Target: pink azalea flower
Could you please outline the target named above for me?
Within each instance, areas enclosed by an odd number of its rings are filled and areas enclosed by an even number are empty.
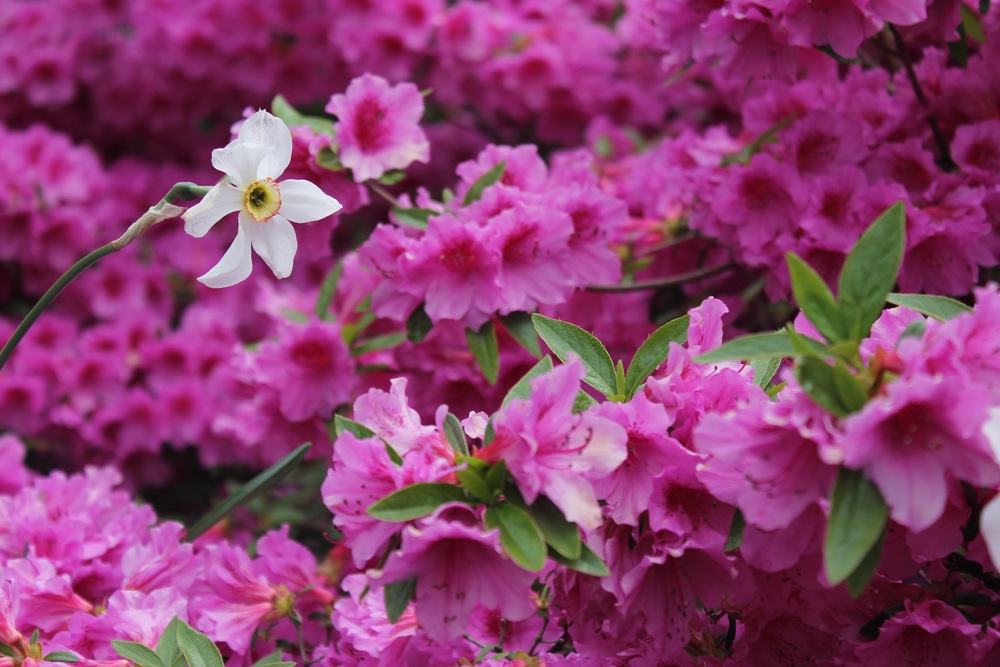
[[[352,171],[355,181],[359,183],[382,176],[385,171],[392,169],[404,169],[414,161],[425,162],[429,160],[429,142],[419,124],[424,111],[423,99],[418,88],[412,83],[402,83],[392,86],[383,78],[368,73],[351,81],[345,93],[332,96],[325,109],[338,118],[335,133],[341,162]]]
[[[876,641],[855,645],[855,654],[863,666],[903,664],[926,665],[937,664],[966,665],[973,664],[973,638],[980,632],[980,626],[969,622],[959,610],[939,600],[929,600],[918,604],[906,599],[904,612],[899,612],[882,625]]]
[[[342,205],[309,181],[293,179],[276,182],[290,163],[292,149],[291,133],[283,122],[265,111],[258,111],[242,123],[238,137],[224,148],[213,150],[212,165],[229,177],[228,182],[215,185],[198,204],[186,210],[183,215],[186,233],[201,238],[224,216],[239,211],[239,226],[236,238],[219,263],[198,280],[213,288],[228,287],[247,279],[252,269],[251,246],[280,279],[290,275],[297,246],[295,233],[290,222],[301,223],[322,219],[339,211]]]
[[[488,221],[490,234],[501,251],[501,276],[503,303],[500,307],[500,313],[537,310],[538,305],[561,303],[574,290],[562,267],[573,225],[569,215],[542,207],[518,205],[502,212]]]
[[[986,416],[988,396],[974,386],[964,385],[961,379],[951,376],[914,374],[889,383],[882,394],[873,398],[858,412],[843,420],[843,434],[839,440],[845,466],[861,469],[878,486],[890,508],[892,519],[918,533],[932,525],[944,511],[948,493],[947,480],[949,476],[978,485],[1000,484],[1000,468],[981,429]]]
[[[614,471],[627,457],[628,434],[622,427],[612,421],[591,413],[572,414],[572,406],[584,373],[583,365],[577,359],[532,381],[532,396],[526,400],[515,400],[494,415],[495,440],[479,453],[482,458],[492,464],[503,459],[527,502],[531,504],[542,491],[562,510],[567,519],[588,530],[594,530],[601,522],[601,513],[592,483]]]
[[[403,532],[401,549],[393,553],[383,571],[369,575],[378,583],[385,584],[416,577],[416,617],[421,626],[433,640],[444,641],[459,636],[466,627],[470,616],[477,605],[499,610],[502,617],[514,621],[522,621],[536,612],[536,606],[531,600],[531,584],[536,575],[519,568],[503,554],[499,542],[499,531],[483,531],[480,520],[466,505],[446,505],[418,525],[407,527]]]

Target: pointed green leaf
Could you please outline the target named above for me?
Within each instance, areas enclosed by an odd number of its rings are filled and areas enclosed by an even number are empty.
[[[441,215],[437,211],[416,207],[406,208],[398,207],[394,207],[391,211],[394,220],[397,224],[411,227],[419,229],[426,229],[428,225],[428,221],[431,216]]]
[[[391,170],[383,173],[377,180],[378,183],[385,185],[394,185],[405,179],[406,173],[400,170]]]
[[[317,152],[315,159],[317,165],[322,168],[332,171],[343,171],[346,169],[342,163],[338,154],[329,147],[323,147]]]
[[[309,127],[319,134],[333,135],[333,121],[328,118],[310,116],[306,116],[302,114],[291,105],[284,96],[278,95],[273,99],[271,107],[273,115],[284,121],[287,126],[299,126],[304,125]]]
[[[585,574],[598,577],[606,577],[611,575],[606,565],[586,543],[581,543],[581,557],[575,560],[567,559],[553,549],[549,549],[549,556],[554,560],[562,565]]]
[[[522,311],[518,311],[498,316],[498,320],[505,330],[526,350],[536,358],[541,357],[541,350],[537,334],[531,320],[530,314]]]
[[[786,257],[792,284],[793,293],[798,306],[825,339],[831,343],[836,343],[845,339],[846,335],[843,318],[836,300],[822,277],[794,253],[788,252]]]
[[[849,593],[852,599],[856,600],[860,594],[865,588],[873,576],[880,561],[885,537],[883,533],[876,541],[857,568],[845,581]]]
[[[282,652],[279,650],[261,658],[253,663],[252,667],[295,667],[296,663],[283,660]]]
[[[661,326],[648,337],[637,350],[628,368],[625,384],[626,388],[626,397],[630,399],[650,374],[666,360],[671,342],[682,344],[687,340],[687,331],[690,321],[690,315],[684,315]]]
[[[179,618],[175,616],[167,625],[161,634],[156,646],[156,651],[162,662],[165,667],[183,667],[184,657],[177,644],[177,627],[181,622]]]
[[[408,340],[413,343],[419,343],[423,341],[433,328],[433,323],[427,314],[423,303],[420,303],[411,313],[408,317],[405,326]]]
[[[469,348],[477,362],[484,376],[491,385],[496,383],[499,371],[499,350],[493,320],[487,320],[478,331],[467,327],[465,331]]]
[[[741,511],[737,508],[734,513],[731,523],[728,536],[724,548],[724,553],[729,553],[739,549],[742,543],[743,535],[746,525],[745,518]]]
[[[16,654],[12,647],[4,642],[0,642],[0,655],[13,658],[16,657],[20,660],[20,655]]]
[[[507,468],[505,462],[502,460],[491,466],[486,475],[485,481],[491,490],[498,493],[504,488],[507,480]]]
[[[81,658],[77,655],[69,651],[57,650],[44,655],[43,660],[47,662],[74,663],[81,662]],[[156,654],[150,651],[153,657],[158,660]],[[155,667],[159,667],[159,665],[155,665]]]
[[[465,468],[454,471],[462,487],[474,497],[484,503],[491,503],[495,499],[495,495],[490,487],[486,482],[480,471],[470,468]]]
[[[342,274],[343,266],[342,262],[338,261],[324,278],[316,302],[314,310],[317,317],[327,321],[330,317],[330,307],[339,281]]]
[[[111,644],[118,655],[137,664],[141,667],[167,667],[159,655],[151,649],[143,644],[131,641],[111,640]]]
[[[463,428],[460,422],[456,416],[449,412],[445,417],[443,424],[445,435],[451,448],[459,455],[468,456],[469,454],[468,442]]]
[[[783,360],[778,357],[772,357],[768,358],[761,358],[753,359],[748,362],[750,366],[754,369],[754,380],[755,384],[763,389],[767,389],[768,385],[780,367]]]
[[[367,509],[368,515],[379,520],[394,522],[403,522],[429,515],[442,505],[451,502],[465,502],[466,496],[462,489],[456,485],[441,483],[417,483],[398,490],[381,499]]]
[[[485,523],[488,528],[499,528],[501,545],[514,562],[525,570],[536,572],[544,567],[546,560],[546,547],[540,528],[530,514],[522,508],[506,502],[486,509]]]
[[[861,382],[845,368],[839,364],[831,365],[816,357],[806,357],[799,360],[795,370],[795,375],[806,394],[818,405],[836,416],[844,417],[860,409],[867,400],[867,394]]]
[[[961,24],[968,38],[980,44],[986,44],[986,36],[980,19],[973,10],[963,3],[959,5],[961,17]]]
[[[843,581],[859,567],[881,536],[887,523],[888,509],[880,493],[873,483],[867,480],[860,471],[841,468],[834,486],[831,498],[830,514],[827,526],[824,545],[824,562],[828,580],[835,585]]]
[[[795,356],[795,352],[786,330],[777,332],[754,334],[735,339],[696,357],[693,361],[703,364],[716,363],[722,361],[748,360],[776,358],[789,358]]]
[[[619,359],[615,368],[615,398],[623,402],[625,401],[626,385],[625,372],[623,360]]]
[[[904,329],[900,334],[897,343],[902,340],[909,337],[920,339],[922,338],[926,330],[926,320],[914,320],[904,328]]]
[[[463,206],[468,206],[481,198],[484,190],[488,187],[498,182],[502,177],[506,167],[506,161],[501,161],[477,179],[472,185],[468,191],[463,201]]]
[[[886,299],[896,282],[905,246],[905,207],[902,201],[891,207],[878,218],[861,237],[846,259],[840,276],[838,292],[841,312],[847,325],[846,335],[850,340],[859,341],[868,335],[872,325],[882,312]]]
[[[972,308],[956,300],[947,297],[931,295],[890,293],[885,301],[897,306],[901,306],[928,316],[938,320],[943,321],[965,314],[973,312]]]
[[[187,541],[192,542],[224,518],[234,511],[273,486],[295,469],[303,459],[310,448],[312,443],[306,443],[299,447],[263,472],[249,481],[238,491],[221,503],[188,529],[186,536]]]
[[[190,667],[224,667],[224,663],[217,647],[205,634],[199,632],[181,620],[177,627],[177,644],[186,659]]]
[[[614,365],[609,354],[601,342],[591,334],[576,325],[543,316],[536,313],[531,318],[537,332],[556,356],[565,363],[573,353],[580,358],[586,372],[583,380],[609,397],[614,395],[616,382]]]
[[[574,402],[571,413],[576,414],[587,410],[598,404],[598,401],[592,397],[583,390],[580,390],[574,400]]]
[[[553,369],[553,364],[550,357],[547,355],[541,359],[514,384],[508,392],[503,400],[501,407],[506,407],[513,399],[529,399],[531,392],[531,381],[536,378]]]
[[[576,525],[565,518],[561,510],[544,495],[539,495],[536,500],[528,509],[543,534],[545,542],[562,556],[570,560],[577,560],[582,556],[581,541],[579,529]]]
[[[335,431],[338,436],[345,432],[349,432],[359,439],[364,439],[376,437],[375,433],[365,425],[338,414],[334,416]]]
[[[405,333],[392,333],[368,338],[364,342],[352,344],[350,351],[351,357],[356,357],[371,352],[395,348],[407,341],[407,337]]]
[[[384,596],[386,615],[388,619],[391,623],[396,623],[405,611],[413,597],[416,587],[416,578],[414,577],[408,579],[387,584],[384,587]]]

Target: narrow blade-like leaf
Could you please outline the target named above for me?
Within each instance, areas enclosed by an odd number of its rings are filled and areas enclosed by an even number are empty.
[[[943,321],[965,314],[973,312],[972,308],[956,300],[947,297],[932,295],[891,293],[886,299],[891,304],[908,308],[938,320]]]
[[[498,182],[502,177],[506,167],[506,161],[501,161],[490,169],[476,180],[469,189],[463,201],[463,206],[467,206],[479,200],[482,196],[484,190],[488,187]]]
[[[498,377],[499,367],[499,350],[493,320],[489,320],[477,330],[466,328],[465,332],[469,348],[477,362],[484,376],[490,384],[495,384]]]
[[[449,412],[445,417],[443,424],[445,435],[451,448],[459,455],[468,456],[469,452],[468,442],[463,428],[460,422],[456,416]]]
[[[566,558],[553,549],[549,549],[549,556],[559,563],[576,571],[593,576],[600,577],[605,577],[610,576],[610,572],[606,565],[597,554],[584,543],[581,543],[581,558],[573,560]]]
[[[843,340],[846,336],[844,322],[837,301],[821,276],[793,252],[788,252],[786,256],[794,297],[800,309],[827,341],[834,344]]]

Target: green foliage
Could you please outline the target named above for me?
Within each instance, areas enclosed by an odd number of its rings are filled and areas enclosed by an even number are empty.
[[[416,207],[409,208],[393,207],[391,211],[394,219],[398,224],[411,227],[422,230],[427,228],[429,219],[432,216],[440,215],[437,211]]]
[[[506,552],[516,564],[528,571],[539,571],[544,567],[546,560],[546,547],[542,531],[530,513],[525,508],[506,502],[487,508],[485,515],[485,523],[488,528],[499,528],[501,544]]]
[[[44,655],[43,660],[47,662],[72,663],[81,662],[81,658],[72,652],[63,650],[57,650]]]
[[[529,399],[531,392],[531,388],[530,384],[532,380],[552,370],[553,368],[552,358],[547,355],[543,357],[512,386],[504,398],[502,403],[502,407],[506,407],[513,399]]]
[[[724,548],[725,553],[729,553],[739,549],[742,543],[744,531],[746,526],[745,518],[740,510],[737,508],[734,513],[727,538]]]
[[[821,277],[799,257],[790,252],[786,255],[795,299],[802,311],[825,339],[831,343],[837,343],[847,338],[843,329],[843,320],[837,301]]]
[[[536,358],[541,357],[541,350],[537,334],[535,330],[529,313],[518,311],[498,316],[498,320],[505,330],[526,350]]]
[[[456,416],[449,412],[446,416],[443,423],[446,438],[449,444],[458,455],[469,456],[469,451],[468,442],[463,428],[460,422]]]
[[[581,540],[578,527],[573,523],[567,520],[560,509],[545,496],[540,495],[528,509],[541,531],[547,544],[562,556],[570,560],[576,560],[582,557]]]
[[[423,303],[421,303],[409,315],[405,324],[407,340],[413,343],[419,343],[423,341],[433,328],[433,323],[427,314]]]
[[[800,358],[794,372],[801,387],[814,402],[832,414],[843,417],[860,409],[867,400],[867,393],[863,384],[839,362],[832,365],[820,359],[811,356]]]
[[[391,623],[395,623],[405,611],[415,592],[416,588],[416,577],[384,585],[384,599],[387,618]]]
[[[549,549],[548,555],[557,562],[576,571],[593,576],[600,577],[605,577],[610,576],[610,572],[605,563],[585,543],[581,543],[581,556],[577,559],[569,559],[563,556],[553,549]]]
[[[154,651],[143,644],[131,641],[112,640],[111,644],[118,655],[133,662],[140,667],[166,667],[160,656]]]
[[[880,493],[873,483],[866,479],[860,471],[841,468],[832,492],[830,511],[824,543],[824,559],[827,578],[833,584],[838,584],[846,579],[862,566],[872,549],[881,538],[888,519],[888,509]]]
[[[277,95],[272,102],[272,113],[291,127],[304,125],[309,127],[314,131],[319,134],[333,135],[333,121],[328,118],[303,115],[288,103],[287,99],[281,95]]]
[[[497,380],[499,371],[499,348],[494,325],[492,320],[487,320],[477,331],[467,327],[465,332],[468,345],[484,376],[490,384],[495,384]]]
[[[429,515],[442,505],[451,502],[465,502],[466,498],[464,491],[458,486],[442,483],[417,483],[398,490],[381,499],[367,509],[368,515],[379,520],[394,522],[403,522]]]
[[[666,360],[671,342],[684,343],[687,339],[687,331],[690,321],[690,315],[684,315],[661,326],[648,337],[637,350],[628,368],[625,378],[625,393],[626,399],[631,399],[639,387],[648,377],[658,367]]]
[[[973,312],[972,308],[958,301],[947,297],[930,295],[890,293],[886,300],[893,305],[905,307],[938,320],[943,321],[965,314]]]
[[[183,621],[178,621],[176,632],[177,645],[190,667],[224,667],[221,654],[215,644],[204,634],[199,632]]]
[[[539,335],[557,357],[565,363],[573,355],[578,356],[584,365],[585,371],[584,381],[608,397],[615,395],[616,379],[615,367],[607,350],[594,336],[576,325],[543,316],[536,313],[531,316],[535,328]]]
[[[501,161],[481,176],[472,184],[463,201],[463,206],[468,206],[481,198],[483,193],[486,188],[498,182],[502,177],[506,167],[506,161]]]
[[[193,541],[206,532],[213,526],[234,511],[273,486],[294,470],[304,458],[312,443],[306,443],[296,449],[245,484],[241,489],[214,508],[207,514],[188,529],[186,535],[186,541]]]

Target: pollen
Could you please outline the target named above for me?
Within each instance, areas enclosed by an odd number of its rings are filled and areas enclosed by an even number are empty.
[[[281,204],[280,191],[277,183],[271,177],[253,183],[246,188],[244,200],[244,207],[248,214],[257,222],[265,222],[271,218],[279,211]]]

